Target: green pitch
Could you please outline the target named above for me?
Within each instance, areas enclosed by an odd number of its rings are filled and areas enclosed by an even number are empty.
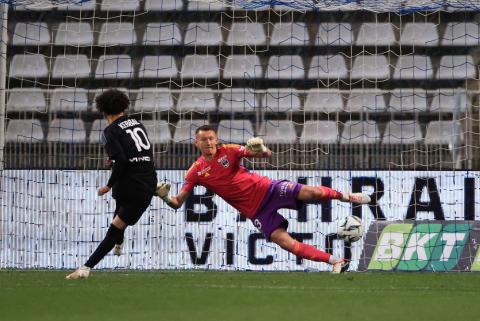
[[[391,320],[478,320],[480,313],[480,273],[349,273],[341,275],[332,275],[328,273],[286,273],[226,272],[106,272],[94,271],[89,279],[69,281],[64,279],[66,272],[36,271],[0,271],[0,320],[11,321],[19,320],[78,321],[160,320],[217,321],[261,321],[353,320],[378,321]]]

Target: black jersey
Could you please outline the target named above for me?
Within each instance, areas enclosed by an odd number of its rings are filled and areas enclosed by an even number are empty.
[[[109,180],[106,186],[113,188],[112,194],[115,199],[147,193],[153,194],[157,183],[157,179],[153,159],[153,154],[152,147],[145,128],[140,122],[127,116],[122,116],[114,121],[104,129],[102,137],[102,143],[104,143],[106,151],[109,157],[113,162],[112,172]]]

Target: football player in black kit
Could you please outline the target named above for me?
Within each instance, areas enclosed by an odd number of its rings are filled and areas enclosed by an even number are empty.
[[[120,255],[124,232],[127,226],[136,224],[150,204],[157,185],[157,179],[153,161],[153,154],[150,142],[144,126],[136,120],[128,117],[127,112],[130,102],[125,93],[115,89],[109,89],[96,98],[96,108],[102,113],[108,124],[102,134],[101,140],[113,165],[111,175],[106,185],[98,189],[98,195],[101,196],[107,193],[112,189],[112,196],[116,202],[115,216],[103,240],[85,264],[72,273],[66,276],[67,279],[87,278],[92,268],[96,265],[115,247],[115,254]]]

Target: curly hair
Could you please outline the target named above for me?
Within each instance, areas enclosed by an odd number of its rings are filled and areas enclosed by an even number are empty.
[[[116,115],[121,113],[128,109],[130,103],[129,99],[125,93],[117,89],[108,89],[95,98],[96,106],[97,110],[101,113],[108,115]]]

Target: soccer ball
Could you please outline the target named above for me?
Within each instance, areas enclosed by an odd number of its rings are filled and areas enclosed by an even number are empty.
[[[343,224],[338,228],[337,235],[347,243],[355,242],[361,239],[363,235],[364,228],[363,227],[362,221],[359,217],[353,216],[347,216]]]

